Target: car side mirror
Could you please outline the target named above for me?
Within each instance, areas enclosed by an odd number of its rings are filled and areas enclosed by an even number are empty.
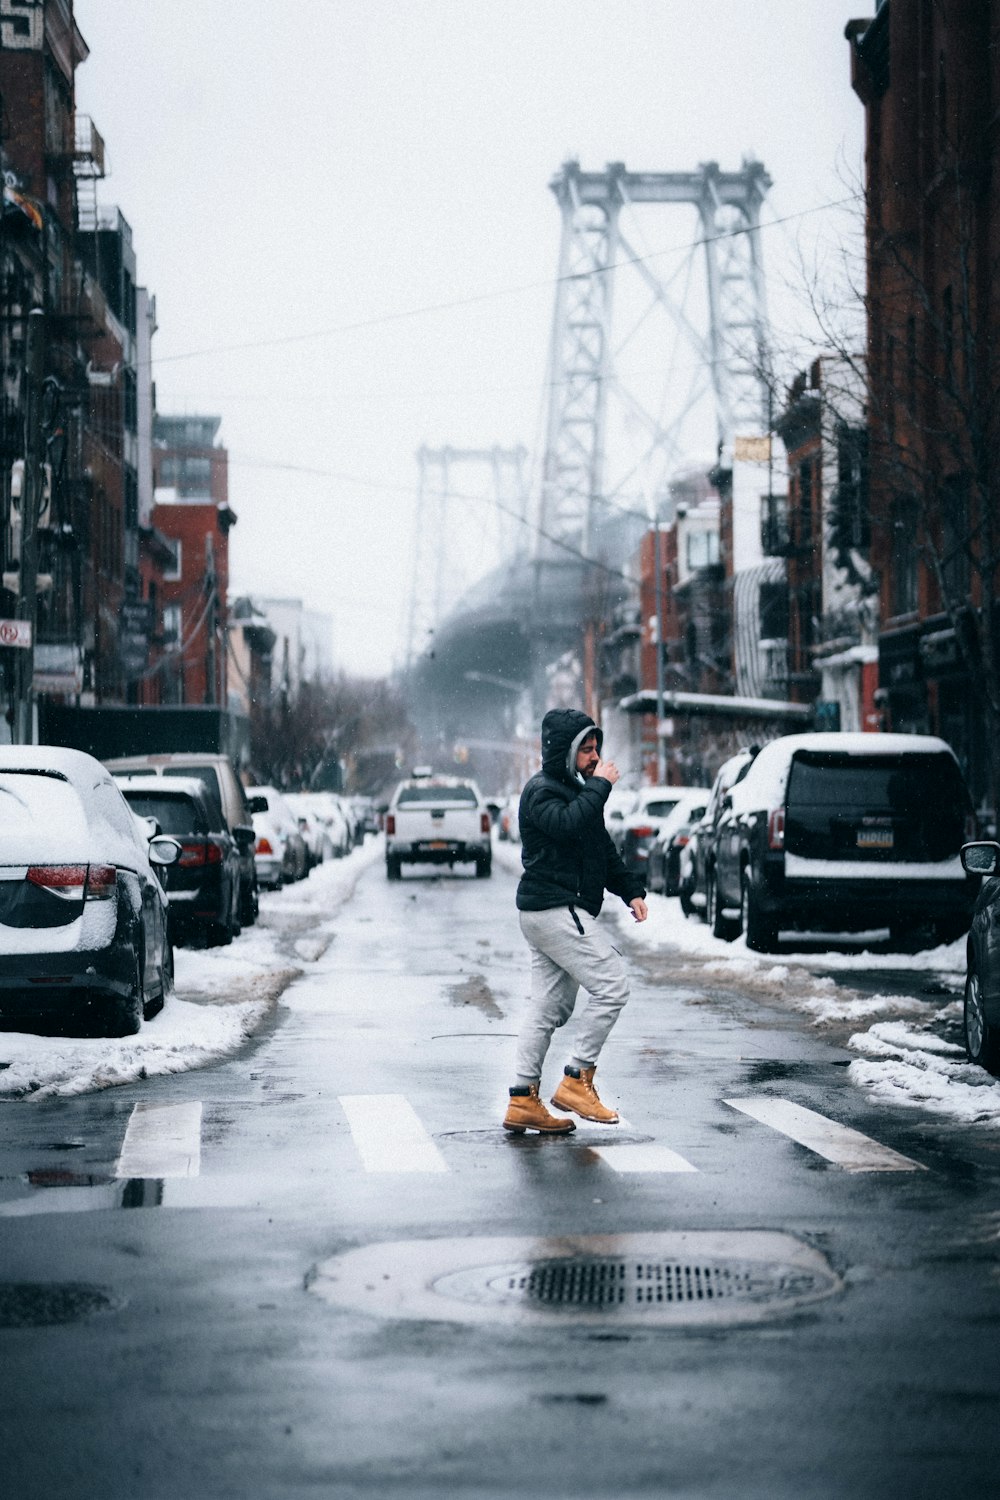
[[[611,811],[608,816],[610,820],[623,821],[623,815],[622,811],[617,809]]]
[[[248,810],[251,815],[256,814],[262,814],[268,812],[268,805],[266,796],[248,796],[247,800]]]
[[[183,852],[181,844],[175,839],[167,835],[157,835],[149,841],[148,856],[151,864],[162,866],[170,866],[177,862]]]
[[[238,825],[232,829],[233,837],[240,851],[245,852],[255,846],[256,836],[252,827],[245,825]]]
[[[1000,844],[992,841],[978,841],[964,845],[960,852],[961,862],[967,873],[975,875],[994,876],[1000,873]]]

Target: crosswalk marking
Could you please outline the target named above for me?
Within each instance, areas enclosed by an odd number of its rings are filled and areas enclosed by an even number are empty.
[[[339,1101],[346,1114],[353,1139],[366,1170],[375,1173],[443,1173],[450,1169],[405,1096],[396,1094],[340,1096]]]
[[[922,1164],[904,1156],[851,1128],[829,1119],[820,1114],[782,1098],[761,1097],[724,1100],[727,1105],[759,1121],[849,1171],[910,1171],[925,1170]]]
[[[593,1153],[617,1173],[695,1173],[698,1169],[676,1152],[667,1147],[651,1143],[630,1144],[589,1147]]]
[[[199,1174],[202,1106],[199,1101],[168,1105],[138,1103],[131,1114],[115,1170],[116,1178],[175,1178],[194,1177]]]

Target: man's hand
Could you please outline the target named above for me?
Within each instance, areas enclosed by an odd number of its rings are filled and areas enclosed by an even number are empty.
[[[646,920],[648,915],[648,909],[644,898],[634,898],[629,904],[631,910],[634,918],[638,922],[642,922]]]
[[[603,778],[613,785],[619,780],[620,774],[616,765],[610,761],[599,760],[593,771],[593,776]]]

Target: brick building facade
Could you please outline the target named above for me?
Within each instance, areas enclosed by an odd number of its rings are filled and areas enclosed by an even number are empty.
[[[989,0],[881,0],[874,16],[848,24],[852,84],[866,110],[866,216],[872,559],[880,577],[879,690],[888,728],[941,733],[957,751],[981,808],[995,809],[1000,768],[1000,632],[995,601],[1000,580],[1000,177],[995,122],[1000,104],[1000,2]]]

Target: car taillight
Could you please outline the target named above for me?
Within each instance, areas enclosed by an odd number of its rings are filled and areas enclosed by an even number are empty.
[[[206,854],[205,845],[200,842],[183,842],[181,846],[182,851],[177,863],[179,867],[188,868],[200,866],[206,862]]]
[[[257,839],[255,847],[255,852],[260,855],[272,855],[274,851],[268,838],[262,836]]]
[[[630,831],[635,838],[648,838],[656,836],[657,828],[653,825],[644,825],[635,827]]]
[[[89,867],[86,891],[86,897],[90,900],[110,899],[115,897],[117,893],[117,868],[110,865],[91,865]]]
[[[687,845],[690,841],[690,836],[685,834],[676,835],[673,841],[674,846],[679,848]]]
[[[395,835],[396,829],[396,824],[395,815],[390,813],[386,816],[385,823],[385,830],[388,835]]]
[[[83,901],[87,883],[87,865],[50,865],[29,867],[25,877],[28,882],[61,899]]]
[[[489,834],[491,826],[490,816],[488,812],[483,812],[481,815],[481,833],[485,834]]]
[[[772,810],[769,816],[768,823],[768,849],[781,852],[784,848],[785,826],[785,815],[784,808]]]
[[[221,845],[213,841],[209,841],[205,847],[205,862],[211,865],[222,863],[223,853]]]

